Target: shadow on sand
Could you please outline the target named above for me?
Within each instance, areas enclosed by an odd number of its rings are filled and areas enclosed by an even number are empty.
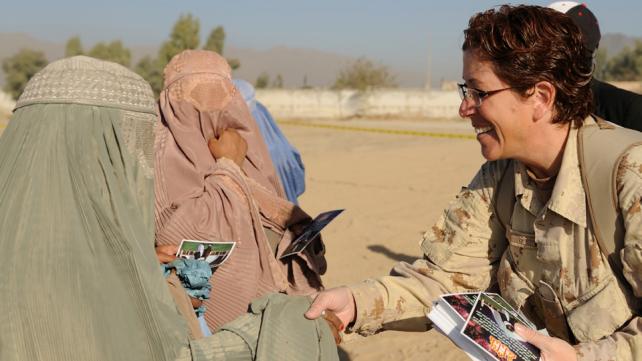
[[[395,252],[391,250],[387,247],[382,245],[371,245],[366,248],[373,252],[382,254],[387,257],[395,261],[401,261],[409,263],[413,263],[418,257],[414,255],[409,255]]]

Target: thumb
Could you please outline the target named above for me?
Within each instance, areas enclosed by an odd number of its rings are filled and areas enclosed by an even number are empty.
[[[543,335],[538,332],[523,325],[516,322],[515,326],[515,330],[518,335],[531,344],[535,346],[541,350],[546,346],[548,337]]]
[[[312,320],[317,318],[320,317],[323,312],[326,308],[326,302],[323,302],[323,297],[318,297],[318,295],[316,295],[314,300],[310,306],[308,310],[304,315],[307,319],[311,319]]]

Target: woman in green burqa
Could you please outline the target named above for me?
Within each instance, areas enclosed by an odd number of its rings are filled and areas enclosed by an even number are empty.
[[[120,65],[81,56],[55,61],[32,78],[17,103],[15,112],[0,141],[0,361],[31,360],[225,360],[268,360],[285,352],[285,359],[295,360],[301,355],[312,355],[312,359],[337,359],[327,324],[302,320],[307,300],[269,296],[254,303],[250,312],[219,330],[213,337],[190,341],[186,325],[169,293],[154,252],[153,195],[153,158],[154,126],[158,118],[152,90],[143,79]],[[287,347],[290,335],[301,348]],[[286,328],[294,327],[306,335],[304,339]],[[285,335],[285,345],[274,337],[268,334]],[[295,317],[283,317],[287,309]]]

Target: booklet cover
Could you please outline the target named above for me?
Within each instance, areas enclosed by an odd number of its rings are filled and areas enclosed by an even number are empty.
[[[460,333],[480,293],[463,293],[459,294],[446,294],[441,296],[437,301],[433,302],[433,308],[427,316],[433,323],[437,331],[448,337],[474,361],[488,361],[492,360],[488,355],[476,346],[467,338]]]
[[[471,340],[495,360],[504,361],[539,361],[540,353],[538,349],[524,340],[514,332],[514,323],[519,322],[528,327],[532,325],[514,310],[500,295],[481,293],[471,311],[461,334]]]
[[[521,339],[514,331],[515,321],[533,329],[537,329],[527,318],[516,310],[498,294],[490,293],[461,293],[441,295],[434,303],[432,309],[427,316],[433,323],[437,330],[448,337],[469,356],[472,361],[535,361],[539,359],[540,353],[537,348]]]
[[[301,252],[318,236],[322,229],[326,227],[331,221],[344,211],[343,209],[339,209],[322,213],[312,220],[304,229],[300,236],[295,239],[286,249],[280,258],[281,259]]]
[[[449,308],[465,322],[468,318],[470,313],[474,306],[480,293],[476,292],[474,293],[469,293],[447,294],[440,296],[440,297]]]
[[[211,268],[219,267],[222,264],[229,258],[234,249],[236,242],[213,242],[197,240],[182,240],[176,255],[177,258],[200,260],[207,262]]]

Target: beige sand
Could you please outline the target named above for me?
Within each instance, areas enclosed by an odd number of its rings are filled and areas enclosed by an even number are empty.
[[[347,209],[323,233],[327,248],[328,272],[324,278],[327,287],[357,282],[363,279],[387,274],[394,263],[400,261],[410,262],[421,255],[418,243],[423,232],[428,229],[462,186],[467,184],[483,161],[477,141],[468,139],[448,139],[429,137],[387,134],[305,127],[283,124],[281,129],[301,152],[306,168],[306,192],[300,199],[303,207],[313,215],[326,210],[341,208]],[[433,331],[422,333],[385,332],[368,338],[360,338],[343,344],[341,352],[343,360],[469,360],[448,339]],[[465,121],[447,122],[402,123],[389,121],[324,122],[324,123],[395,129],[414,129],[422,131],[465,133],[471,135],[473,130]]]

